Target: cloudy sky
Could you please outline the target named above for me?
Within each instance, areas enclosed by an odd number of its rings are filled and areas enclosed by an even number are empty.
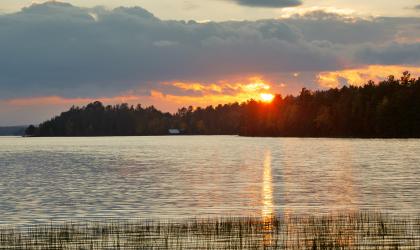
[[[179,107],[189,105],[205,105],[247,100],[251,98],[258,99],[262,93],[297,94],[301,88],[322,89],[350,84],[359,85],[370,79],[378,81],[391,74],[399,75],[403,70],[409,70],[416,76],[420,76],[420,0],[389,1],[377,0],[366,1],[358,0],[183,0],[121,0],[117,1],[81,0],[54,2],[18,0],[1,0],[0,7],[0,126],[35,123],[43,121],[73,105],[83,105],[94,100],[100,100],[108,104],[124,102],[154,105],[163,110],[173,112]]]

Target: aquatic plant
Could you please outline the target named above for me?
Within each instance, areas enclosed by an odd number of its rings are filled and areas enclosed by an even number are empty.
[[[259,217],[239,217],[156,221],[144,220],[122,221],[124,220],[94,221],[79,223],[72,222],[44,225],[22,226],[18,227],[4,226],[0,229],[0,249],[7,249],[420,249],[420,217],[404,216],[399,217],[375,212],[361,212],[334,215],[312,216],[290,216],[257,218]]]

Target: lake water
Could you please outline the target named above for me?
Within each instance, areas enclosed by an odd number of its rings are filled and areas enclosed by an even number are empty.
[[[34,138],[0,137],[0,224],[48,222],[52,220],[69,220],[107,218],[168,218],[238,216],[305,213],[331,213],[344,211],[373,210],[401,214],[420,214],[420,140],[315,139],[283,138],[248,138],[233,136],[180,136],[176,137],[109,137],[87,138]]]

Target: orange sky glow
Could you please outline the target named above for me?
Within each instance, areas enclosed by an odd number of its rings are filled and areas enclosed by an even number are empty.
[[[199,107],[237,102],[241,103],[251,99],[268,103],[272,101],[276,94],[288,95],[282,91],[286,89],[289,83],[280,79],[275,81],[270,78],[262,76],[254,76],[252,77],[246,77],[241,80],[223,80],[211,83],[181,81],[164,82],[159,85],[178,90],[169,92],[164,88],[152,88],[148,94],[141,94],[131,91],[112,96],[73,98],[69,98],[56,95],[48,96],[26,97],[0,100],[0,103],[4,109],[0,111],[0,116],[8,116],[18,120],[23,116],[29,116],[29,111],[34,109],[43,111],[38,115],[40,121],[51,118],[53,114],[58,114],[63,111],[68,109],[72,106],[83,106],[94,101],[100,101],[106,105],[113,105],[123,103],[127,103],[131,105],[141,104],[143,107],[152,105],[161,110],[167,112],[175,113],[179,108],[188,106]],[[413,77],[420,77],[420,68],[410,66],[388,65],[372,65],[355,69],[348,69],[339,71],[323,72],[317,74],[315,88],[334,88],[343,86],[343,84],[359,86],[364,84],[370,79],[378,82],[385,79],[390,75],[394,75],[398,77],[406,70],[410,71]],[[295,73],[295,79],[301,74]]]
[[[133,93],[120,94],[115,96],[107,97],[85,98],[68,98],[57,96],[47,96],[9,99],[2,102],[9,106],[23,107],[28,106],[42,106],[53,105],[60,106],[85,105],[90,102],[97,100],[107,104],[114,104],[123,103],[136,104],[140,103],[145,106],[152,105],[165,111],[174,112],[179,108],[183,106],[192,106],[196,107],[237,102],[241,103],[251,99],[266,102],[271,102],[276,94],[283,94],[278,92],[279,86],[284,87],[284,83],[277,84],[270,81],[261,76],[247,77],[241,81],[229,81],[225,80],[212,83],[188,82],[178,81],[161,83],[162,85],[171,86],[182,91],[178,94],[166,93],[162,90],[152,89],[149,95],[140,95]],[[346,81],[347,84],[358,86],[362,85],[371,79],[377,82],[384,79],[390,75],[400,76],[403,71],[407,70],[411,72],[414,77],[420,75],[420,68],[407,66],[392,65],[388,66],[382,65],[372,65],[361,68],[318,73],[317,83],[320,87],[329,88],[340,87],[340,81]]]
[[[409,71],[413,76],[420,76],[420,68],[418,67],[398,65],[371,65],[365,67],[354,69],[347,69],[339,71],[323,72],[320,73],[317,80],[319,85],[323,87],[330,88],[335,88],[340,86],[340,79],[346,81],[349,85],[360,86],[364,84],[369,80],[372,80],[376,82],[383,80],[390,75],[397,77],[401,76],[403,71]]]
[[[84,105],[90,102],[97,100],[107,104],[127,103],[132,104],[140,103],[144,105],[153,105],[164,110],[174,111],[172,107],[178,108],[182,106],[201,106],[214,105],[237,102],[244,102],[251,99],[268,102],[272,100],[274,96],[270,91],[273,84],[259,77],[252,77],[243,82],[239,82],[229,83],[224,81],[218,83],[206,84],[194,82],[193,83],[185,82],[178,82],[164,83],[164,85],[169,85],[184,90],[192,91],[193,94],[176,95],[172,94],[166,94],[161,91],[156,90],[152,90],[149,95],[137,95],[133,94],[119,95],[111,97],[85,98],[66,98],[58,96],[48,96],[10,99],[5,102],[7,105],[18,106],[33,106],[56,105]]]

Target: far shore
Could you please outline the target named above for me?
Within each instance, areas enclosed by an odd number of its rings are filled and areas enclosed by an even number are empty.
[[[246,138],[288,138],[311,139],[365,139],[369,140],[376,139],[380,140],[411,139],[420,139],[420,137],[355,137],[347,136],[349,137],[331,136],[332,137],[326,136],[321,137],[317,136],[253,136],[245,135],[223,134],[185,134],[175,135],[164,134],[160,135],[99,135],[77,136],[40,136],[28,135],[16,136],[14,137],[33,138],[89,138],[112,137],[179,137],[202,136],[230,136]]]

